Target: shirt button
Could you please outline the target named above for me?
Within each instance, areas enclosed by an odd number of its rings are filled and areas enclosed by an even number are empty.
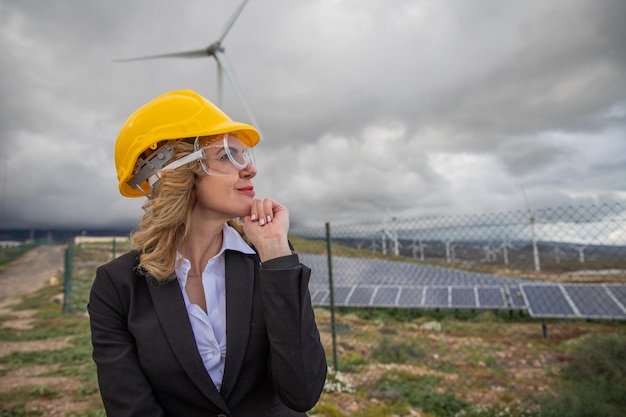
[[[212,312],[213,317],[214,316],[217,316],[218,312],[217,308],[216,310],[215,308]]]

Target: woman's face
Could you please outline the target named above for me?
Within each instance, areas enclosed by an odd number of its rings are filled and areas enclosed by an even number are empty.
[[[242,217],[250,214],[251,206],[255,193],[251,180],[256,176],[257,170],[252,164],[248,164],[245,168],[240,171],[235,170],[231,173],[227,175],[205,175],[196,179],[196,188],[197,200],[195,211],[200,211],[201,218],[226,221],[235,217]]]

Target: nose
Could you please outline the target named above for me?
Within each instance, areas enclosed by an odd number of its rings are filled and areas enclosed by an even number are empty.
[[[250,179],[256,176],[257,172],[256,168],[253,164],[249,163],[245,168],[239,171],[239,173],[241,178],[246,178]]]

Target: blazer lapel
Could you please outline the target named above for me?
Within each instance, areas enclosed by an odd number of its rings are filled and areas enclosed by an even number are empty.
[[[147,278],[147,284],[157,315],[172,349],[177,359],[190,378],[209,399],[214,404],[225,411],[229,411],[228,407],[220,394],[217,390],[205,368],[195,343],[195,340],[180,288],[176,279],[165,284],[159,284],[154,278]]]
[[[227,349],[225,367],[221,390],[223,397],[227,399],[234,386],[240,371],[245,354],[249,336],[249,327],[251,320],[255,270],[255,263],[252,257],[236,251],[225,251],[225,265],[226,275],[225,279],[226,295],[226,309]]]

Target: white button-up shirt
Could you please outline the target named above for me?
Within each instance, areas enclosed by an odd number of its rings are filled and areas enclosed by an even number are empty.
[[[206,369],[218,390],[220,390],[223,376],[226,353],[226,305],[225,282],[225,249],[234,250],[248,254],[254,253],[253,249],[247,244],[236,230],[224,223],[223,232],[223,241],[221,249],[218,254],[211,258],[206,265],[202,274],[202,282],[205,294],[207,313],[197,304],[191,304],[185,289],[188,273],[191,268],[191,262],[178,253],[178,261],[175,270],[184,299],[197,347]]]

